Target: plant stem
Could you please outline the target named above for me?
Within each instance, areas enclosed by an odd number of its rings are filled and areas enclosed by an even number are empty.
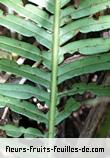
[[[55,10],[54,21],[54,25],[53,40],[52,55],[52,68],[51,83],[51,88],[50,103],[49,119],[49,132],[48,136],[49,138],[53,138],[54,136],[55,120],[56,112],[57,96],[57,78],[58,64],[58,60],[59,44],[59,36],[60,20],[60,0],[55,0]]]

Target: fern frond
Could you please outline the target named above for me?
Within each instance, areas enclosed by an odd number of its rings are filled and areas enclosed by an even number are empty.
[[[104,13],[107,6],[110,7],[110,0],[81,0],[79,7],[75,10],[74,4],[69,0],[28,0],[26,4],[24,5],[22,0],[0,0],[0,3],[4,5],[15,12],[15,14],[8,13],[5,15],[1,9],[0,12],[0,25],[6,28],[11,32],[15,32],[23,36],[21,40],[11,38],[9,32],[8,37],[0,36],[0,50],[9,54],[16,53],[20,57],[24,57],[28,61],[40,63],[39,67],[33,67],[30,65],[18,65],[17,62],[9,59],[0,59],[0,71],[9,72],[12,74],[25,78],[34,83],[35,87],[31,86],[26,83],[25,85],[13,84],[0,84],[0,108],[7,106],[13,111],[27,117],[32,120],[45,123],[45,124],[49,131],[49,137],[54,137],[54,129],[55,125],[58,125],[74,111],[76,111],[80,106],[80,102],[77,102],[74,98],[74,94],[81,94],[88,90],[98,96],[109,96],[110,88],[93,84],[85,84],[79,83],[74,84],[72,88],[64,92],[65,86],[63,82],[85,74],[90,74],[96,72],[106,70],[104,71],[110,70],[110,37],[102,38],[100,33],[110,29],[110,15]],[[41,132],[31,128],[26,129],[23,127],[16,127],[12,125],[6,125],[4,126],[0,126],[0,128],[6,131],[8,136],[19,137],[24,134],[24,136],[41,137],[46,137]],[[48,106],[48,111],[46,114],[42,112],[33,104],[28,101],[28,99],[35,97],[41,102],[42,102]],[[68,96],[63,110],[59,112],[58,106],[64,96]],[[28,42],[24,41],[24,36],[27,39],[33,37],[37,44],[36,46]],[[103,13],[103,15],[99,15],[98,19],[93,18],[95,14],[99,12]],[[88,36],[88,34],[95,32],[98,35],[94,37]],[[64,85],[64,89],[60,91],[60,85]],[[76,54],[80,56],[79,58],[73,58]],[[69,62],[69,57],[73,57],[71,59]],[[81,34],[81,38],[78,36]]]

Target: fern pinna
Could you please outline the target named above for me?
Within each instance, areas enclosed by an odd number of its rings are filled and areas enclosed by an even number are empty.
[[[5,15],[2,9],[0,12],[0,25],[8,29],[11,33],[0,37],[0,50],[6,53],[12,54],[12,53],[16,54],[18,58],[22,57],[26,60],[31,61],[32,65],[23,63],[21,65],[15,60],[0,58],[0,71],[9,72],[15,75],[28,80],[30,82],[24,84],[6,83],[0,84],[0,107],[2,108],[8,106],[10,110],[37,122],[45,124],[46,130],[42,130],[30,127],[26,128],[9,124],[0,127],[0,129],[4,130],[8,136],[17,137],[24,135],[24,137],[53,137],[57,134],[55,128],[74,111],[78,109],[82,104],[74,98],[75,94],[82,94],[86,91],[89,91],[97,96],[110,96],[110,87],[91,83],[89,84],[79,82],[74,84],[68,89],[64,84],[70,80],[82,75],[110,69],[110,37],[105,38],[100,35],[101,31],[110,29],[110,14],[102,14],[98,17],[93,17],[99,12],[103,12],[110,7],[110,0],[81,0],[77,8],[76,8],[71,0],[26,0],[25,5],[23,0],[0,0],[0,3],[7,7],[9,11]],[[29,100],[29,99],[33,97],[36,98],[41,103],[43,107],[46,107],[46,112],[42,111]],[[61,99],[67,97],[62,109],[64,110],[59,110],[58,105],[61,105]],[[23,39],[29,39],[30,37],[34,37],[35,45]],[[11,34],[14,32],[18,34],[21,38],[12,38]],[[98,34],[96,37],[88,36],[89,34],[94,32]],[[80,33],[80,39],[78,37]]]

